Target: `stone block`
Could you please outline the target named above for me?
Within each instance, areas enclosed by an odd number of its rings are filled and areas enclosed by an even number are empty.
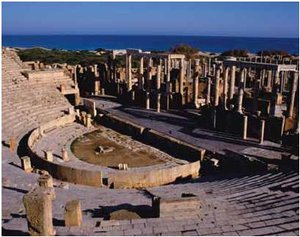
[[[81,226],[82,224],[82,216],[81,205],[79,200],[74,200],[67,202],[67,203],[65,207],[64,217],[65,221],[65,226]]]

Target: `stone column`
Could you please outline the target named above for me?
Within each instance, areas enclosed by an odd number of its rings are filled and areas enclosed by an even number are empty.
[[[262,144],[263,144],[264,140],[264,136],[265,126],[265,120],[260,120],[260,134],[259,143]]]
[[[146,88],[148,90],[150,90],[150,81],[152,77],[151,70],[152,65],[151,62],[151,58],[148,58],[147,73],[147,78],[146,85],[147,83]]]
[[[161,108],[160,103],[161,97],[161,93],[158,92],[157,95],[157,110],[155,111],[160,112],[160,106]]]
[[[166,85],[166,109],[169,110],[170,98],[170,86],[171,70],[171,61],[170,57],[168,57],[167,62],[167,76],[166,80],[167,78]]]
[[[195,60],[195,71],[193,79],[193,98],[194,104],[196,108],[199,108],[198,101],[198,97],[199,81],[199,60]]]
[[[180,71],[179,86],[179,92],[182,97],[183,95],[183,90],[184,74],[184,59],[181,59],[180,62]]]
[[[143,89],[144,81],[144,64],[143,66],[144,62],[144,58],[142,57],[140,58],[140,62],[139,77],[138,86],[139,90],[142,90]]]
[[[226,67],[223,73],[223,83],[224,81],[223,90],[224,88],[223,97],[224,108],[225,110],[227,109],[227,105],[228,91],[228,73],[229,69],[230,68]]]
[[[146,109],[149,110],[150,108],[150,94],[147,90],[146,95]]]
[[[187,60],[186,68],[187,66],[186,70],[187,80],[188,82],[191,77],[191,73],[192,75],[191,70],[191,63],[192,65],[191,58],[188,62]]]
[[[298,82],[298,74],[299,76],[298,72],[293,72],[293,78],[292,85],[290,93],[290,99],[289,104],[288,117],[292,117],[293,115],[294,106],[295,100],[295,95],[297,90]]]
[[[210,75],[207,79],[207,93],[206,104],[210,104],[211,103],[210,99],[211,95],[211,87],[212,81],[211,83],[211,79]]]
[[[238,100],[237,111],[238,113],[242,113],[243,98],[244,92],[244,70],[243,68],[240,72],[240,78],[239,87]]]
[[[82,224],[82,214],[80,200],[74,200],[67,202],[67,203],[65,207],[64,217],[65,221],[65,226],[69,226],[67,227],[74,226],[81,226]]]
[[[215,87],[214,85],[215,92],[214,105],[215,107],[219,105],[219,89],[220,73],[220,69],[218,68],[216,72],[215,79]]]
[[[268,70],[267,75],[267,87],[268,91],[270,91],[272,87],[272,70]]]
[[[208,61],[208,75],[211,76],[211,59],[209,56]]]
[[[235,87],[235,78],[236,66],[232,66],[231,69],[230,84],[229,99],[232,99],[234,95]]]
[[[128,56],[127,54],[128,61],[127,76],[128,74],[127,79],[128,86],[127,89],[129,91],[133,90],[132,89],[132,67],[131,60],[132,56],[129,54]]]
[[[283,93],[284,92],[285,84],[285,76],[286,72],[285,71],[281,71],[280,82],[280,93]]]
[[[23,203],[26,211],[26,216],[28,224],[28,231],[30,235],[51,236],[55,235],[55,231],[53,227],[52,216],[52,201],[54,200],[55,196],[52,189],[38,187],[24,195],[23,199]]]
[[[158,65],[157,68],[157,74],[156,87],[157,91],[159,91],[161,86],[161,65]]]
[[[258,103],[259,89],[260,81],[256,81],[254,87],[253,106],[252,111],[255,112],[257,111]]]
[[[243,140],[246,140],[247,138],[247,134],[248,120],[248,116],[243,116]]]

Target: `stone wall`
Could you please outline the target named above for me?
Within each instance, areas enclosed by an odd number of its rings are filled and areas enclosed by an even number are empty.
[[[200,167],[200,160],[195,162],[183,165],[179,165],[174,167],[162,169],[146,171],[142,172],[126,171],[122,171],[109,175],[108,180],[108,184],[116,188],[135,188],[150,187],[168,184],[179,180],[185,178],[197,177],[199,175]]]
[[[167,153],[173,156],[189,161],[198,161],[203,159],[204,154],[205,150],[196,146],[192,145],[163,133],[141,126],[112,114],[108,113],[101,118],[100,122],[106,126],[110,127],[122,133],[132,136],[141,141],[154,147],[158,148]]]

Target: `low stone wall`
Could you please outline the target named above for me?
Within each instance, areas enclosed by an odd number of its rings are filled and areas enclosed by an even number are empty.
[[[93,186],[99,187],[102,186],[102,174],[100,171],[96,171],[86,170],[69,167],[65,165],[52,162],[48,161],[43,158],[38,156],[32,149],[35,143],[40,138],[40,134],[45,132],[48,129],[56,128],[60,126],[63,126],[67,124],[75,121],[75,115],[66,115],[43,125],[41,127],[34,130],[29,137],[27,142],[29,155],[34,166],[40,169],[47,170],[53,177],[63,181],[71,182],[72,183]]]
[[[200,160],[195,162],[183,165],[179,165],[174,167],[156,170],[152,170],[143,172],[126,171],[122,171],[109,175],[108,180],[109,185],[115,188],[135,188],[150,187],[162,185],[171,183],[186,178],[190,178],[199,176],[200,164]]]
[[[163,133],[141,126],[112,114],[108,113],[102,117],[100,122],[104,125],[116,130],[120,132],[134,137],[139,140],[152,146],[158,148],[167,153],[173,156],[189,161],[197,161],[202,160],[204,156],[205,150],[196,146],[192,145],[180,140]]]
[[[26,73],[26,77],[30,80],[41,79],[39,80],[46,79],[56,77],[58,78],[63,77],[65,75],[63,70],[55,69],[51,69],[53,70],[47,70],[31,71]]]
[[[200,164],[201,157],[203,158],[205,150],[198,148],[156,131],[143,128],[143,127],[122,119],[109,113],[104,121],[114,126],[119,130],[125,131],[136,136],[143,136],[145,140],[152,141],[148,143],[164,146],[167,146],[167,149],[174,150],[179,154],[183,156],[190,156],[186,159],[195,161],[184,165],[178,165],[174,167],[152,170],[143,171],[139,170],[135,170],[117,171],[109,174],[105,178],[107,181],[107,185],[114,188],[140,188],[157,186],[171,183],[185,178],[198,177],[201,165]],[[32,132],[28,139],[28,144],[29,154],[33,164],[36,168],[47,170],[53,177],[63,181],[79,184],[100,187],[103,183],[103,179],[101,171],[96,171],[86,170],[69,167],[65,165],[51,162],[37,155],[33,150],[34,144],[41,138],[42,134],[47,133],[47,130],[51,130],[75,121],[75,115],[71,114],[59,118],[43,125]]]

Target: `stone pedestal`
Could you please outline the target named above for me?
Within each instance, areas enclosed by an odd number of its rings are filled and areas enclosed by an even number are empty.
[[[84,124],[82,125],[86,125],[86,114],[88,114],[84,111],[82,111],[81,114],[81,122]]]
[[[25,207],[26,212],[26,216],[28,224],[28,231],[30,235],[51,236],[55,235],[55,231],[53,227],[52,218],[52,201],[54,200],[55,196],[52,189],[38,187],[24,195],[23,199],[23,203]]]
[[[30,157],[26,156],[22,157],[21,158],[22,169],[26,172],[29,173],[31,173],[33,169],[32,169]]]
[[[67,227],[74,226],[81,226],[82,224],[82,214],[80,200],[74,200],[67,202],[67,203],[65,207],[64,217],[65,221],[65,226],[69,226]]]

